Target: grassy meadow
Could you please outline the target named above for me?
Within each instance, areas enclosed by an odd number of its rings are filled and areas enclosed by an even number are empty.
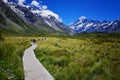
[[[55,79],[56,80],[120,80],[120,39],[119,35],[103,34],[83,34],[81,35],[77,35],[74,37],[65,37],[67,38],[61,37],[5,37],[4,41],[0,41],[0,80],[24,80],[24,76],[22,62],[22,57],[25,49],[30,46],[30,42],[32,39],[36,39],[37,41],[37,46],[38,46],[35,51],[35,54],[36,56],[39,60],[52,75]]]

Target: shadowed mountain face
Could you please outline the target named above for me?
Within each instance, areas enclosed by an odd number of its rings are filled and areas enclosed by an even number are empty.
[[[27,28],[27,26],[25,22],[21,19],[20,19],[18,15],[12,11],[10,7],[7,6],[4,2],[0,1],[0,23],[5,26],[5,25],[9,24],[14,25],[18,25],[22,27],[20,28]]]
[[[75,32],[79,33],[84,32],[120,32],[120,19],[110,22],[111,21],[98,21],[90,19],[87,19],[87,18],[83,16],[81,17],[74,23],[70,25],[70,29],[71,27]]]
[[[12,9],[10,8],[13,8],[7,5],[2,1],[0,1],[0,31],[1,33],[9,35],[10,34],[16,35],[18,34],[22,35],[21,34],[23,35],[26,34],[26,35],[31,34],[45,34],[49,32],[52,33],[50,32],[54,32],[56,31],[51,28],[45,23],[40,19],[35,16],[34,14],[24,7],[20,7],[19,5],[15,6],[18,7],[25,12],[26,16],[25,14],[25,17],[21,16],[20,13],[15,12],[19,10],[15,10],[15,11]],[[35,23],[35,21],[39,21],[39,25],[36,26]]]
[[[29,28],[28,24],[23,21],[13,10],[12,12],[12,9],[8,6],[1,0],[0,1],[0,32],[4,34],[4,33],[8,35],[9,34],[13,33],[14,34],[20,34],[24,32],[24,30],[30,29]]]

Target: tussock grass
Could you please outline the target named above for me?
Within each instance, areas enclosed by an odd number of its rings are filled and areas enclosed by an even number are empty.
[[[49,39],[45,40],[46,37],[10,37],[5,38],[5,40],[0,42],[0,80],[7,80],[5,79],[14,80],[23,80],[24,75],[23,70],[22,63],[22,59],[23,53],[25,49],[26,48],[30,46],[30,42],[32,39],[36,39],[38,47],[37,48],[35,51],[35,53],[40,62],[41,62],[52,75],[55,79],[56,80],[120,80],[120,54],[120,37],[118,35],[100,34],[93,34],[93,32],[90,36],[90,34],[84,34],[70,38],[70,37],[65,38],[63,37],[47,37]]]
[[[24,41],[23,38],[10,37],[6,37],[4,41],[0,41],[0,80],[24,80],[24,75],[22,62],[22,58],[25,48],[29,47],[28,46],[28,42],[27,44],[28,41]]]
[[[38,58],[42,63],[48,70],[53,76],[55,79],[56,80],[119,80],[120,78],[120,67],[119,69],[120,63],[119,65],[120,59],[120,51],[119,53],[120,47],[120,42],[119,44],[120,38],[117,36],[108,36],[104,34],[103,36],[99,34],[100,35],[94,34],[93,36],[93,33],[90,37],[90,35],[86,37],[67,38],[60,38],[52,37],[48,37],[48,40],[43,43],[42,43],[38,41],[38,47],[36,50],[36,55]]]

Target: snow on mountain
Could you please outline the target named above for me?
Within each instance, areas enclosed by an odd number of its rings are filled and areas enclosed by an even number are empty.
[[[55,17],[58,21],[62,22],[62,20],[59,16],[59,15],[56,14],[50,10],[46,9],[41,9],[43,10],[31,10],[31,12],[34,12],[32,13],[37,14],[43,17],[50,18],[50,16],[51,16]]]
[[[74,31],[78,33],[85,32],[112,32],[116,30],[114,29],[119,29],[116,31],[119,31],[120,27],[120,23],[119,25],[120,21],[119,20],[110,22],[111,21],[98,21],[90,19],[88,19],[84,16],[83,16],[79,18],[75,23],[70,25],[69,27],[74,30]]]
[[[27,1],[25,0],[18,0],[12,1],[14,0],[10,0],[7,2],[5,1],[7,5],[11,7],[12,10],[26,22],[29,23],[31,23],[36,26],[40,27],[47,24],[47,26],[51,27],[52,28],[57,31],[64,32],[68,32],[68,33],[72,31],[74,31],[68,27],[64,24],[63,25],[62,20],[59,16],[59,15],[48,9],[49,8],[45,5],[42,5],[41,3],[36,0],[34,0],[30,3],[29,4],[25,2]]]
[[[40,4],[40,2],[38,2],[35,0],[34,0],[29,4],[26,5],[25,1],[26,3],[26,0],[16,0],[16,2],[14,2],[11,0],[7,1],[9,0],[4,0],[4,2],[9,4],[12,9],[16,10],[18,9],[15,9],[15,3],[16,3],[20,6],[26,7],[27,8],[31,7],[31,10],[29,10],[35,14],[37,14],[43,17],[45,17],[49,18],[49,16],[51,16],[55,17],[58,21],[62,22],[62,20],[59,16],[59,15],[55,13],[48,9],[46,8],[49,8],[45,5]],[[13,4],[14,4],[14,5],[13,6]]]
[[[24,12],[23,12],[17,8],[16,9],[17,4],[12,2],[6,3],[11,6],[10,7],[13,11],[22,15],[24,15]]]
[[[18,2],[20,5],[24,6],[24,2],[27,0],[18,0]]]
[[[59,16],[59,15],[55,13],[48,9],[46,8],[49,8],[45,5],[43,5],[38,2],[34,0],[33,0],[30,5],[31,7],[35,6],[33,7],[37,7],[30,11],[33,12],[35,14],[37,14],[43,17],[50,18],[50,16],[51,16],[55,17],[58,21],[62,22],[62,20]]]
[[[87,16],[82,16],[78,19],[81,21],[88,18],[85,17]]]
[[[46,5],[43,5],[38,2],[35,0],[34,0],[29,4],[24,3],[27,1],[25,0],[14,0],[16,1],[11,0],[7,1],[9,0],[4,0],[5,3],[8,4],[11,8],[12,9],[17,13],[21,13],[20,14],[22,13],[22,16],[24,12],[18,8],[18,6],[23,7],[25,7],[29,10],[34,14],[36,14],[40,16],[49,18],[49,16],[53,16],[54,17],[61,22],[62,22],[61,17],[60,19],[59,15],[56,14],[50,10],[48,10]]]
[[[3,0],[3,2],[7,3],[9,1],[7,0]]]
[[[40,15],[44,17],[48,17],[49,19],[49,16],[53,16],[58,20],[61,22],[62,22],[62,19],[56,14],[49,10],[41,10],[40,13]]]

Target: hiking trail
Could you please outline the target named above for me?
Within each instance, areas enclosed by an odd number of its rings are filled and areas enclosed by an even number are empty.
[[[32,46],[25,50],[23,57],[23,64],[24,70],[25,80],[54,80],[54,79],[50,74],[38,60],[35,55],[34,53],[34,49],[38,46],[36,44],[32,44]]]

